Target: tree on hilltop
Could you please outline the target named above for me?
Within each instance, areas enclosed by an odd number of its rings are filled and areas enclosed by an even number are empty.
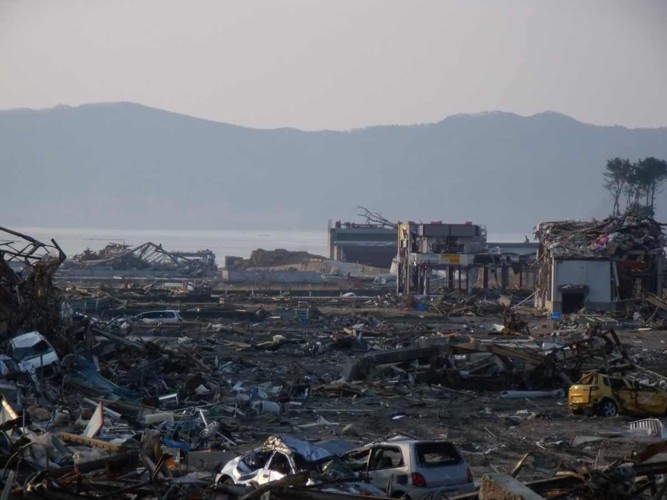
[[[634,163],[630,162],[629,159],[622,159],[617,157],[607,161],[606,170],[602,173],[605,180],[604,185],[611,195],[613,200],[613,216],[620,216],[620,204],[622,195],[626,196],[626,211],[632,207],[644,206],[654,213],[655,196],[661,189],[667,178],[667,161],[651,157],[641,159]]]
[[[633,166],[629,160],[617,157],[607,161],[606,169],[603,175],[605,179],[605,188],[611,193],[613,200],[613,215],[616,216],[620,215],[620,198],[626,189]]]

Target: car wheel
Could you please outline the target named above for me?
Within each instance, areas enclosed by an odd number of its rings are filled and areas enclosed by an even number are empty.
[[[230,477],[225,477],[221,482],[222,484],[226,484],[231,485],[235,484],[232,478]]]
[[[609,399],[604,399],[599,406],[599,412],[601,416],[608,417],[612,417],[616,415],[618,410],[617,406],[615,402]]]
[[[411,500],[410,496],[404,493],[400,492],[396,492],[391,495],[391,498],[396,498],[404,500]]]

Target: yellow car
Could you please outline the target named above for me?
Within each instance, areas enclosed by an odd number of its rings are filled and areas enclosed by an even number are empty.
[[[663,390],[620,377],[616,377],[596,372],[590,372],[583,375],[579,382],[570,387],[568,395],[568,407],[570,412],[574,414],[597,414],[608,417],[614,416],[618,413],[636,416],[662,416],[667,414],[667,393]]]

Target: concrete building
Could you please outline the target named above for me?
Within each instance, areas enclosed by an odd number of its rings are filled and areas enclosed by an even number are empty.
[[[549,292],[545,298],[543,307],[553,312],[573,313],[579,311],[584,307],[595,310],[612,310],[615,301],[612,289],[612,263],[608,260],[573,260],[552,259]]]
[[[329,259],[389,269],[394,258],[398,260],[395,270],[398,274],[396,282],[398,293],[429,294],[432,280],[440,288],[457,289],[470,291],[477,286],[489,289],[491,277],[495,277],[496,286],[504,290],[510,286],[524,287],[532,285],[534,276],[532,264],[538,244],[525,242],[507,243],[486,243],[486,229],[482,226],[470,223],[454,224],[439,221],[428,223],[411,222],[394,225],[388,222],[381,224],[358,224],[337,222],[333,224],[329,220],[328,235]],[[446,282],[442,287],[443,275]]]
[[[328,230],[328,239],[329,259],[360,264],[387,269],[391,267],[392,259],[396,256],[397,242],[397,233],[395,227],[372,224],[343,223],[338,221],[333,225],[330,220]]]
[[[462,288],[464,280],[466,290],[470,291],[476,280],[476,274],[472,272],[475,265],[475,257],[484,251],[486,246],[486,230],[480,226],[471,223],[453,224],[434,222],[428,224],[409,222],[398,225],[398,268],[397,293],[429,294],[433,271],[441,270],[447,273],[450,288],[453,288],[455,279],[459,282],[457,287]]]

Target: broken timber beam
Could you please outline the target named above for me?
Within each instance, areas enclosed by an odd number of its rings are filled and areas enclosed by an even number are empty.
[[[59,432],[58,437],[62,440],[68,442],[72,442],[106,450],[108,451],[119,452],[124,451],[124,449],[121,445],[110,443],[105,441],[84,436],[65,432]]]
[[[543,500],[543,497],[538,494],[516,479],[509,475],[505,474],[485,474],[482,478],[478,498],[481,500]]]

